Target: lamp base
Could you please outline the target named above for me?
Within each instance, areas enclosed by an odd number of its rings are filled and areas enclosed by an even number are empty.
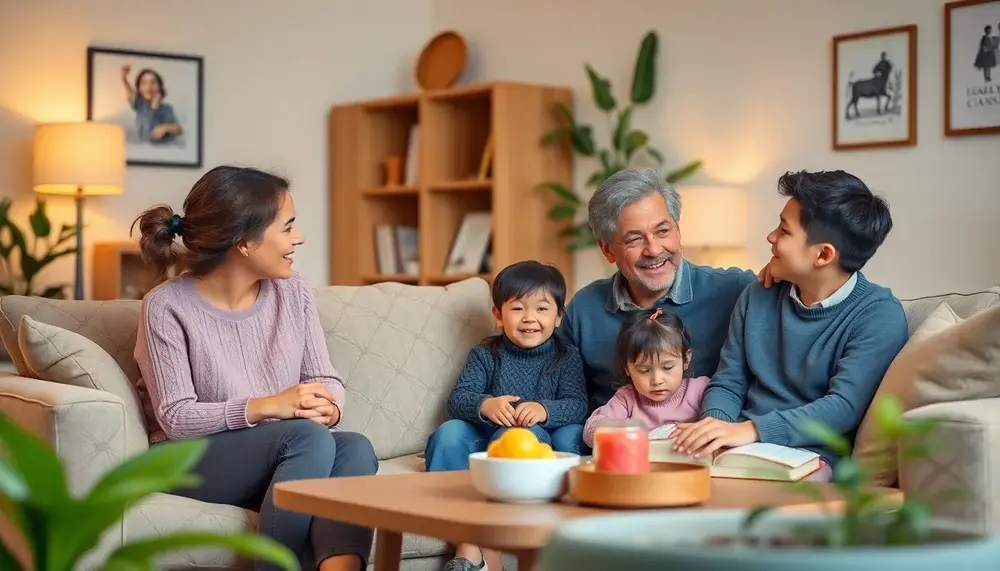
[[[83,231],[83,216],[84,196],[82,188],[78,188],[75,198],[76,212],[76,241],[75,264],[74,297],[75,300],[84,300],[83,256],[84,245],[82,233]]]

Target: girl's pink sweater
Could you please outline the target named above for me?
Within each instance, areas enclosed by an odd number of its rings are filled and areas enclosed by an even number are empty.
[[[622,386],[606,404],[596,409],[585,423],[583,439],[587,446],[592,447],[594,433],[600,420],[613,420],[636,419],[644,421],[649,431],[664,424],[693,422],[698,419],[700,412],[701,400],[710,378],[703,376],[686,379],[675,393],[662,402],[653,401],[642,395],[631,385]]]

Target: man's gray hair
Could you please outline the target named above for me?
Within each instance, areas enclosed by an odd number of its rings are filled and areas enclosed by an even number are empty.
[[[616,230],[618,217],[625,207],[655,192],[660,193],[675,223],[679,223],[681,207],[679,195],[673,187],[662,180],[657,172],[649,167],[641,169],[625,169],[619,171],[604,181],[594,193],[588,204],[588,215],[590,227],[599,241],[609,243]]]

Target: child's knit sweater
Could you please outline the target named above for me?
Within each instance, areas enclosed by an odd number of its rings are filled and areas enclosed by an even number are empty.
[[[634,419],[643,421],[649,430],[670,423],[692,422],[698,419],[702,396],[710,379],[706,376],[685,379],[676,392],[663,401],[659,402],[653,401],[642,395],[631,385],[622,386],[606,404],[595,410],[585,424],[583,438],[587,446],[593,447],[594,432],[601,420],[615,420]]]

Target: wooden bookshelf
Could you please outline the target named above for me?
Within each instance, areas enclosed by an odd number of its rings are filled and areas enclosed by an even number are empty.
[[[538,188],[543,181],[556,181],[571,187],[573,158],[569,145],[555,146],[541,143],[543,135],[561,124],[555,105],[558,101],[572,108],[572,92],[565,87],[499,82],[472,85],[336,106],[331,110],[329,131],[330,173],[330,284],[361,285],[389,281],[425,285],[446,285],[478,274],[490,281],[495,272],[516,261],[533,259],[557,265],[569,283],[572,279],[572,259],[556,236],[564,224],[549,221],[547,213],[557,203],[551,192]],[[491,235],[490,264],[486,272],[447,274],[444,268],[465,213],[490,212]],[[397,271],[379,272],[376,227],[382,225],[416,227],[420,270],[414,274]],[[418,173],[415,181],[404,178],[396,185],[386,186],[384,160],[391,155],[407,157],[412,127],[419,126]],[[484,150],[492,134],[492,167],[485,177],[478,177]]]

